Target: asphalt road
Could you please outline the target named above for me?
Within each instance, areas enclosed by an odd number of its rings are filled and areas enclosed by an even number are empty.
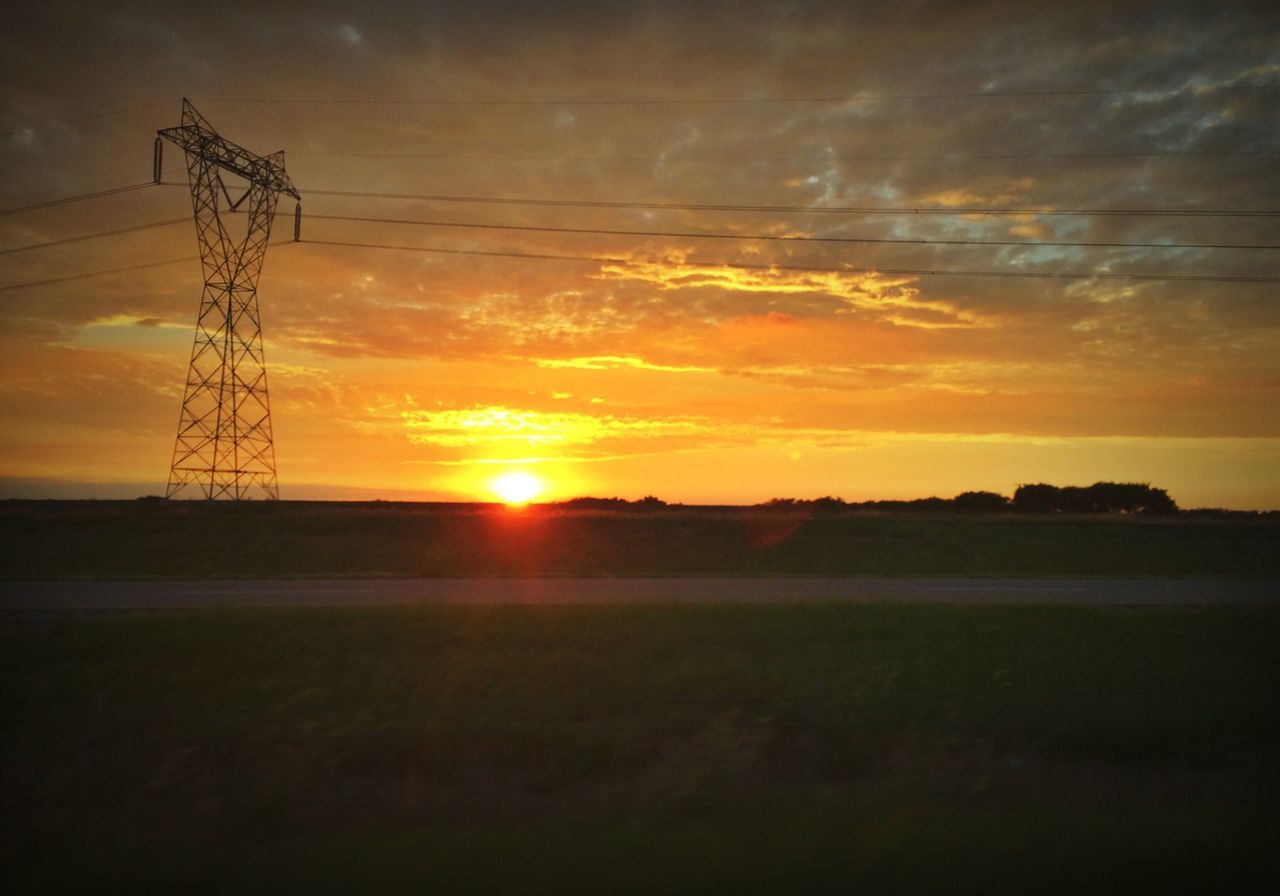
[[[1168,579],[825,578],[672,578],[546,579],[403,579],[86,582],[0,583],[0,611],[118,610],[206,607],[560,604],[693,603],[771,603],[819,600],[826,601],[961,604],[1175,605],[1280,605],[1280,580]]]

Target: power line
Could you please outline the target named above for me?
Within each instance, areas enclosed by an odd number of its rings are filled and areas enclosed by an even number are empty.
[[[0,292],[64,283],[101,276],[124,273],[175,264],[195,261],[199,260],[198,256],[184,257],[109,269],[88,272],[56,278],[0,286]]]
[[[122,108],[70,118],[53,120],[45,120],[5,133],[0,133],[0,139],[15,136],[29,130],[82,123],[87,121],[171,105],[171,101],[163,101]]]
[[[1205,92],[1247,93],[1280,90],[1280,85],[1187,85],[1175,87],[1114,89],[1035,89],[931,92],[927,93],[885,93],[869,91],[854,91],[849,94],[781,97],[714,97],[692,98],[661,97],[601,98],[580,97],[459,99],[455,98],[271,98],[226,97],[202,100],[206,103],[272,105],[436,106],[609,106],[765,105],[840,104],[866,102],[927,100],[1137,96]]]
[[[713,267],[739,270],[784,271],[810,273],[905,275],[912,276],[1011,278],[1077,280],[1091,279],[1149,281],[1280,283],[1280,276],[1193,275],[1139,273],[1134,274],[1030,271],[954,270],[908,268],[848,267],[708,261],[697,262],[656,260],[639,260],[619,257],[520,252],[503,250],[482,250],[439,247],[420,247],[341,241],[302,239],[298,244],[351,248],[365,248],[435,254],[599,263],[633,267],[645,264],[665,264],[677,267]],[[33,281],[0,286],[0,292],[58,284],[201,260],[197,256],[188,256]]]
[[[4,216],[98,198],[141,189],[156,185],[154,181],[149,180],[143,183],[128,185],[75,195],[22,206],[0,209],[0,216]]]
[[[0,286],[0,292],[50,285],[115,274],[124,273],[175,264],[201,261],[199,256],[182,257],[121,267],[91,271],[55,278],[4,285]],[[272,241],[269,246],[295,244],[291,238]],[[183,218],[184,222],[190,219]]]
[[[536,198],[512,198],[431,194],[392,193],[311,189],[304,192],[314,195],[344,197],[506,205],[707,211],[840,214],[949,215],[968,215],[1121,216],[1146,217],[1280,217],[1280,209],[1113,209],[1087,208],[1065,209],[1046,207],[952,207],[944,208],[920,207],[806,206],[616,201]]]
[[[91,183],[83,183],[58,187],[52,187],[41,190],[31,190],[19,192],[11,192],[0,195],[1,201],[35,200],[39,197],[54,196],[63,194],[105,189],[112,186],[118,185],[120,178],[114,178],[110,181],[99,181]],[[129,172],[130,176],[135,172]]]
[[[783,271],[812,273],[904,275],[1077,280],[1102,279],[1106,280],[1280,283],[1280,276],[1190,275],[1141,273],[1136,274],[1029,271],[956,270],[901,268],[864,268],[709,261],[700,262],[633,259],[617,257],[515,252],[503,250],[484,250],[402,246],[383,244],[303,239],[301,243],[330,247],[365,248],[454,255],[585,262],[622,265],[632,267],[648,264],[662,264],[674,267],[707,267],[765,271]]]
[[[484,154],[429,154],[290,150],[288,156],[481,162],[588,163],[618,163],[639,164],[668,163],[808,163],[831,162],[909,161],[1051,161],[1094,159],[1253,157],[1268,158],[1280,157],[1280,150],[1240,151],[1233,150],[1149,152],[1020,153],[913,155],[878,154],[874,155],[761,156],[724,156],[720,157],[700,156],[531,156]]]
[[[1167,250],[1182,249],[1244,249],[1267,250],[1280,249],[1280,244],[1141,243],[1121,242],[1072,242],[936,239],[794,236],[770,234],[740,234],[715,232],[662,231],[457,222],[315,214],[308,218],[327,220],[364,223],[511,231],[624,236],[829,243],[842,244],[882,244],[936,246],[1052,247],[1069,248],[1134,248]]]
[[[190,217],[183,217],[164,221],[99,232],[10,248],[0,249],[0,255],[12,254],[29,250],[78,242],[99,238],[112,236],[186,223],[190,221]]]

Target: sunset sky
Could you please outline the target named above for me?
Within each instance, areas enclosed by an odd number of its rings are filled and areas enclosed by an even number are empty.
[[[914,3],[371,3],[212,5],[24,3],[0,36],[0,208],[9,209],[150,180],[154,131],[178,124],[185,95],[225,137],[263,155],[279,149],[302,198],[304,243],[292,244],[293,200],[283,200],[260,286],[281,498],[490,499],[489,481],[516,471],[545,481],[543,498],[656,495],[669,501],[751,503],[776,497],[913,498],[982,488],[1008,494],[1021,482],[1152,481],[1185,506],[1280,509],[1280,54],[1280,16],[1266,4]],[[0,249],[165,222],[149,229],[0,255],[0,496],[128,497],[164,492],[201,284],[181,154],[167,144],[163,185],[0,216]],[[4,287],[176,259],[174,264],[14,289]],[[1227,215],[1046,214],[1102,209],[1233,212]],[[337,192],[462,197],[468,201],[341,195]],[[430,225],[324,219],[323,215],[435,222]],[[664,235],[564,233],[564,228],[660,232]],[[444,222],[562,230],[446,228]],[[987,276],[1025,272],[1086,275],[1074,278]]]

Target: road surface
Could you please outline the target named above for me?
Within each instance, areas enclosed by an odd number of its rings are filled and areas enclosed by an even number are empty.
[[[1280,605],[1280,581],[1208,579],[1014,579],[958,578],[544,578],[536,579],[367,579],[327,580],[123,581],[0,583],[0,611],[114,610],[207,607],[559,604],[707,603],[714,602],[753,603],[823,601],[965,604],[1175,605]]]

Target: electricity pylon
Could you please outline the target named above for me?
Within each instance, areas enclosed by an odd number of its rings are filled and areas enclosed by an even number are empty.
[[[160,181],[162,137],[184,149],[202,266],[204,283],[167,489],[166,498],[198,495],[207,499],[279,498],[257,287],[279,195],[301,199],[284,169],[283,151],[260,157],[221,137],[185,98],[181,126],[159,130],[155,150],[155,178]],[[295,213],[295,236],[297,240],[300,206]],[[232,217],[244,207],[244,218]]]

